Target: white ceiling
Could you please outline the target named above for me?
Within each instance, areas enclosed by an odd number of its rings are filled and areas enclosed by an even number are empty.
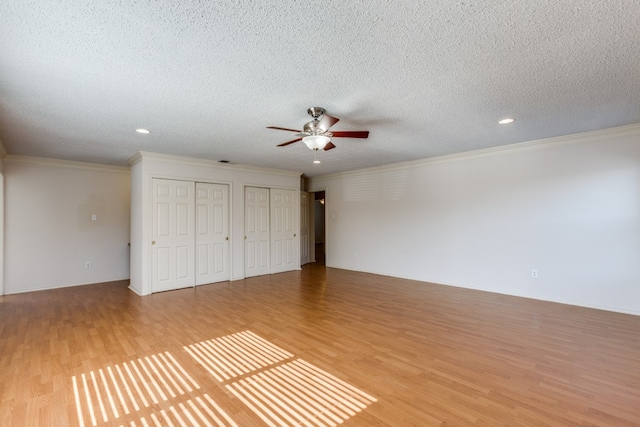
[[[3,0],[0,7],[0,139],[8,153],[123,166],[139,150],[299,171],[314,176],[640,122],[640,6],[636,0],[538,0],[308,1],[286,0],[229,2],[205,0],[160,1],[140,0],[63,1],[53,0]],[[331,130],[370,130],[370,139],[334,139],[336,149],[318,154],[323,164],[312,165],[313,153],[300,142],[283,148],[275,145],[294,138],[296,134],[265,128],[270,125],[299,129],[311,118],[305,112],[311,106],[324,107],[328,113],[341,119]],[[517,118],[515,123],[501,127],[496,121],[508,115]],[[152,131],[146,136],[133,132],[141,126]]]

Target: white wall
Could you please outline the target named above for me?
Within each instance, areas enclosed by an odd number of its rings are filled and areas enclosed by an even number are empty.
[[[301,183],[300,178],[301,173],[253,167],[241,165],[227,165],[212,161],[142,152],[131,159],[131,192],[132,196],[131,207],[131,289],[142,296],[151,293],[151,214],[152,178],[160,178],[229,184],[230,188],[230,230],[231,280],[244,279],[244,190],[246,186],[293,189],[299,191]],[[295,257],[300,260],[299,254]],[[298,209],[295,215],[299,215]]]
[[[16,156],[8,156],[4,159],[5,201],[5,239],[4,290],[6,294],[36,290],[125,279],[129,278],[130,177],[128,169],[81,163]],[[91,269],[85,269],[85,261],[91,261]],[[96,221],[91,220],[92,213],[98,216]]]
[[[326,190],[327,266],[368,272],[630,313],[640,314],[640,126],[635,125],[418,162],[408,163],[313,179],[309,183],[309,191]],[[531,278],[531,269],[538,270],[539,278]]]
[[[0,142],[0,295],[4,295],[4,253],[5,241],[4,234],[5,236],[4,225],[4,199],[5,201],[4,192],[4,157],[6,156],[6,152],[1,141]]]

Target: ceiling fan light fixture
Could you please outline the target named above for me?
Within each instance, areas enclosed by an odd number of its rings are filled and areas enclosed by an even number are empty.
[[[306,136],[301,139],[309,149],[316,150],[323,149],[330,141],[330,137],[323,135],[309,135],[311,136]]]

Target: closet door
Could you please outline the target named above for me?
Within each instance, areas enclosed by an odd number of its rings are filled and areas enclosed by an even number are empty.
[[[194,199],[195,182],[153,179],[152,214],[152,292],[157,292],[194,286],[195,282],[194,241],[195,232],[194,219]]]
[[[299,222],[297,206],[297,191],[284,189],[271,189],[271,273],[276,273],[298,269],[300,258],[297,242],[298,242],[297,231]]]
[[[245,277],[250,277],[267,274],[271,274],[270,263],[270,247],[269,192],[269,188],[245,187]]]
[[[229,186],[224,184],[196,183],[195,194],[196,234],[195,239],[196,285],[225,281],[230,279],[229,252]]]

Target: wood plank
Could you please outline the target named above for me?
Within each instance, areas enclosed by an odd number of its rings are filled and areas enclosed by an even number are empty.
[[[91,410],[97,425],[141,425],[142,418],[151,425],[156,419],[207,419],[224,414],[230,419],[224,425],[267,425],[263,418],[232,392],[242,380],[245,394],[278,390],[278,378],[270,370],[299,359],[376,400],[357,410],[337,409],[335,414],[350,414],[339,422],[346,426],[446,426],[556,426],[560,425],[633,426],[640,425],[640,317],[325,267],[312,263],[297,271],[220,283],[140,297],[127,290],[128,281],[113,282],[0,297],[0,425],[80,425],[78,405],[85,425],[91,425]],[[219,382],[186,349],[190,346],[248,330],[293,357],[247,368],[240,377]],[[301,406],[292,390],[284,389],[261,401],[273,406],[273,414],[284,419],[301,419],[286,402]],[[221,364],[249,362],[246,343],[241,346],[214,347],[211,352],[228,352]],[[177,386],[182,376],[191,378],[197,387],[179,394]],[[175,375],[160,359],[166,353],[175,359]],[[136,366],[140,372],[128,379],[124,368]],[[251,384],[257,378],[269,378],[267,386]],[[126,386],[140,408],[134,410]],[[306,417],[318,408],[302,407]],[[315,389],[298,392],[310,397]],[[330,393],[321,402],[332,402]],[[122,369],[124,381],[118,376],[117,369]],[[146,407],[139,393],[147,397]]]

